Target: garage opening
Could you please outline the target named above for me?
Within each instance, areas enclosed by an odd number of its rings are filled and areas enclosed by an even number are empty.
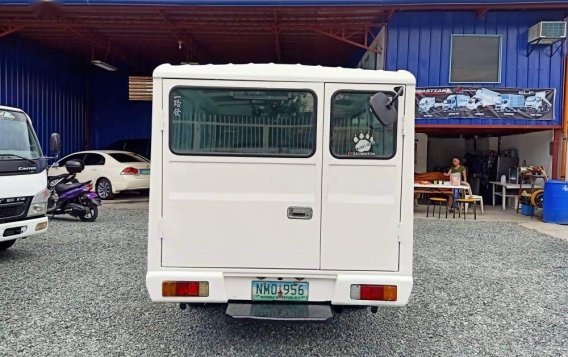
[[[527,129],[501,128],[422,128],[418,127],[415,139],[415,177],[419,180],[450,180],[441,173],[447,173],[452,165],[452,158],[458,158],[466,169],[467,181],[470,185],[473,194],[482,196],[486,205],[493,205],[494,199],[496,205],[503,205],[503,199],[500,194],[502,188],[501,183],[520,184],[523,180],[522,171],[529,167],[542,167],[547,175],[551,175],[553,168],[554,130],[531,131]],[[514,199],[507,199],[504,205],[516,209]],[[545,181],[541,180],[535,183],[540,186]],[[497,189],[497,196],[493,193]]]

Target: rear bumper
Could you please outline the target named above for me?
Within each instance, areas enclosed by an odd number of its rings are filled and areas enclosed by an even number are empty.
[[[16,239],[23,238],[45,232],[47,229],[47,224],[48,220],[46,216],[37,218],[6,223],[0,224],[0,241],[6,241]],[[19,234],[12,234],[5,236],[9,232],[14,229],[19,229],[23,232]],[[44,224],[45,228],[39,229],[38,224]]]
[[[123,191],[136,190],[142,190],[149,189],[150,175],[122,175],[116,180],[112,181],[113,189],[113,193],[118,193]]]
[[[281,277],[285,281],[293,281],[295,277],[302,277],[304,282],[309,282],[309,302],[329,302],[334,305],[387,306],[404,306],[408,302],[413,283],[412,277],[391,273],[370,273],[366,274],[334,273],[322,272],[318,274],[304,272],[291,274],[269,274],[257,272],[244,273],[208,272],[200,272],[180,270],[174,271],[151,271],[147,273],[146,280],[147,289],[152,300],[158,302],[215,303],[226,303],[230,301],[251,301],[252,281],[261,276],[269,280],[276,280]],[[162,297],[162,281],[209,281],[209,297]],[[354,300],[350,298],[351,286],[358,284],[385,285],[397,285],[397,301],[382,301]]]

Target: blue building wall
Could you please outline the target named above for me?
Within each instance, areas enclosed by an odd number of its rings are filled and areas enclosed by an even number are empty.
[[[389,22],[387,29],[386,70],[406,69],[413,73],[417,79],[417,86],[449,86],[450,48],[452,34],[502,34],[502,55],[501,84],[482,84],[486,87],[543,88],[555,88],[555,121],[500,119],[418,119],[415,124],[513,125],[561,125],[561,110],[563,67],[563,49],[559,50],[553,57],[549,57],[550,53],[549,46],[537,46],[528,58],[528,28],[540,21],[562,21],[568,14],[563,11],[531,11],[490,11],[480,18],[474,11],[404,12],[396,13]],[[476,86],[469,84],[463,84],[469,86]]]
[[[49,154],[49,137],[52,132],[59,132],[62,137],[62,153],[64,154],[83,149],[85,142],[85,131],[88,115],[85,98],[86,78],[82,64],[72,58],[37,44],[26,41],[14,36],[8,36],[0,39],[0,104],[20,108],[27,112],[31,118],[45,154]]]
[[[90,90],[92,94],[91,99],[92,138],[91,149],[103,149],[117,140],[137,138],[151,138],[151,101],[130,101],[128,97],[128,73],[121,71],[122,66],[118,66],[120,71],[110,72],[94,67],[92,71]]]

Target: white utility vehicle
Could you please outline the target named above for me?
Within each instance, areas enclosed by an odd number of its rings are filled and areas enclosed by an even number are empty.
[[[552,106],[550,102],[546,98],[546,91],[535,92],[535,95],[527,97],[525,104],[525,109],[528,111],[540,112],[545,111],[549,111]]]
[[[246,65],[161,65],[154,71],[152,147],[148,251],[147,288],[152,301],[180,303],[181,308],[194,304],[212,303],[227,304],[227,314],[237,318],[324,320],[332,316],[332,306],[371,306],[375,313],[378,306],[404,306],[408,301],[412,287],[414,133],[415,78],[407,71],[393,72],[295,65],[250,64]]]
[[[444,111],[452,111],[463,110],[467,108],[468,108],[468,103],[470,99],[467,95],[452,94],[447,97],[442,103],[442,107]]]
[[[437,103],[435,97],[423,97],[419,102],[419,111],[422,113],[429,113],[435,109],[439,107],[443,106],[443,103]]]
[[[10,248],[19,239],[47,231],[48,223],[46,213],[49,194],[47,187],[47,160],[43,155],[36,134],[33,129],[31,121],[27,114],[20,109],[0,106],[0,251]],[[58,134],[53,134],[51,139],[53,152],[59,150],[60,140]]]
[[[482,110],[485,108],[494,108],[501,103],[501,94],[490,90],[485,88],[482,88],[475,91],[477,92],[471,98],[467,104],[467,108],[470,110]]]

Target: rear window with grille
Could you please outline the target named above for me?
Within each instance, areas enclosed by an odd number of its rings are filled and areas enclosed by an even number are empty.
[[[309,90],[276,89],[200,88],[176,87],[170,92],[169,115],[169,141],[172,152],[182,155],[225,155],[248,156],[304,157],[312,157],[316,147],[316,96]]]
[[[396,139],[397,127],[396,123],[391,126],[384,126],[370,110],[370,99],[376,92],[339,91],[332,97],[331,110],[331,127],[330,150],[334,157],[342,159],[389,159],[395,156],[396,150]],[[395,102],[395,108],[398,108],[398,102]]]

